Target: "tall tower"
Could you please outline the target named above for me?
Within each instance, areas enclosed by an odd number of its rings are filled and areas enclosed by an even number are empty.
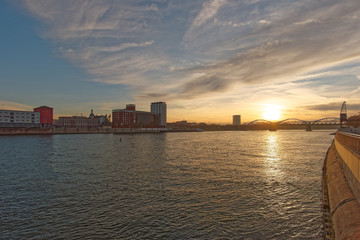
[[[346,121],[347,119],[347,112],[346,101],[344,101],[341,108],[340,115],[340,124],[341,128],[342,126],[343,121]]]
[[[236,126],[240,126],[241,124],[241,115],[233,115],[233,125]]]
[[[156,114],[157,116],[157,126],[160,127],[166,127],[167,125],[167,106],[165,102],[152,102],[151,105],[151,112]]]

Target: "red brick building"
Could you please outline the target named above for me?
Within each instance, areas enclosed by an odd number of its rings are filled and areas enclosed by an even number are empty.
[[[40,114],[40,127],[52,127],[53,125],[53,108],[46,106],[39,106],[41,107],[34,108],[34,112],[39,112]]]
[[[112,113],[112,127],[115,128],[132,128],[137,127],[152,128],[156,128],[156,122],[157,122],[155,113],[140,111],[136,111],[136,108],[134,104],[128,104],[125,109],[121,109],[113,110]]]

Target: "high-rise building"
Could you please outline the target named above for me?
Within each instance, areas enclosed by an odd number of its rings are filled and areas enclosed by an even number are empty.
[[[241,115],[233,115],[233,125],[236,126],[240,126],[241,124]]]
[[[167,106],[165,102],[152,102],[151,105],[151,112],[156,114],[157,116],[157,127],[166,127],[167,125]]]

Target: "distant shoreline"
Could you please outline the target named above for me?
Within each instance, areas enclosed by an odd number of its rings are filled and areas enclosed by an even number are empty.
[[[268,130],[272,131],[283,130],[306,130],[306,126],[299,125],[285,126],[278,127],[274,129],[267,126],[250,126],[246,125],[240,126],[234,126],[210,125],[205,127],[199,128],[132,128],[0,128],[0,136],[19,135],[44,135],[67,134],[124,134],[147,133],[159,133],[186,132],[194,132],[217,131],[251,131]],[[339,127],[336,125],[313,125],[311,130],[319,130],[336,129]]]

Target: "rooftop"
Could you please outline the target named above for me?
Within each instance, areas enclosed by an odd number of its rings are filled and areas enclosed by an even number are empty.
[[[47,108],[54,109],[52,107],[44,106],[40,106],[33,109],[42,108]]]

